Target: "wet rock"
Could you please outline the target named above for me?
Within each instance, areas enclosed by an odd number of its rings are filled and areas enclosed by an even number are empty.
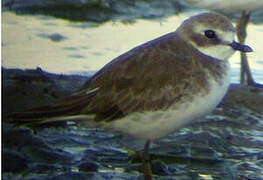
[[[88,149],[84,151],[84,158],[89,160],[98,161],[104,164],[106,163],[116,164],[121,163],[128,162],[128,158],[126,154],[116,150],[112,149],[110,148],[112,147],[108,147],[108,149],[106,149],[103,147],[98,147],[92,146],[88,148]]]
[[[10,152],[4,152],[2,155],[2,167],[3,173],[11,172],[14,173],[19,173],[25,171],[28,167],[28,163],[27,159],[23,157],[16,153]]]
[[[230,87],[228,92],[221,103],[221,106],[227,107],[235,105],[236,106],[244,107],[261,114],[263,114],[263,101],[261,101],[263,97],[263,90],[262,85],[257,85],[256,87],[248,86],[241,86],[237,84],[232,84]]]
[[[53,148],[45,143],[45,141],[40,137],[33,135],[31,130],[26,128],[19,128],[15,129],[5,129],[3,135],[3,145],[6,150],[12,149],[25,154],[30,161],[35,162],[39,161],[40,162],[47,162],[52,163],[65,162],[65,161],[69,162],[72,158],[70,154],[58,149]]]
[[[163,162],[159,160],[156,160],[152,162],[151,165],[151,169],[153,174],[162,175],[160,176],[168,175],[169,173],[168,166]]]
[[[259,167],[251,163],[246,162],[241,164],[238,166],[238,168],[239,170],[244,171],[261,171]]]
[[[127,157],[123,156],[125,157],[120,157],[116,156],[116,153],[115,155],[110,157],[111,156],[101,158],[100,162],[101,161],[103,163],[111,163],[115,164],[116,163],[122,163],[127,162]]]
[[[208,162],[206,163],[211,162],[216,163],[221,162],[222,154],[220,157],[220,153],[217,152],[210,148],[204,147],[195,147],[191,148],[191,154],[190,156],[194,158],[192,159],[198,159],[202,161],[202,160]]]
[[[54,176],[55,177],[48,178],[48,180],[65,180],[69,179],[72,180],[85,180],[90,179],[94,176],[92,174],[88,174],[73,172],[69,172],[67,173],[66,173]]]
[[[42,164],[35,164],[30,170],[31,172],[41,174],[53,173],[57,173],[58,171],[62,172],[61,171],[69,170],[61,167],[61,166],[50,164],[46,164],[40,163]]]
[[[4,147],[8,147],[14,149],[20,150],[26,147],[32,146],[30,147],[36,147],[44,149],[50,149],[50,147],[41,139],[37,137],[34,137],[31,130],[22,128],[23,129],[16,129],[4,130],[3,137],[3,141]]]
[[[29,154],[32,161],[38,162],[55,163],[68,163],[71,161],[72,157],[70,154],[63,151],[61,151],[54,149],[48,150],[36,147],[26,147],[24,151],[25,151],[25,153]]]
[[[256,164],[257,164],[257,166],[261,167],[261,169],[263,170],[263,157],[260,158],[260,160],[258,160]],[[262,172],[263,172],[263,171]]]
[[[184,5],[184,4],[177,0],[170,0],[166,1],[158,0],[149,1],[139,0],[128,1],[116,0],[87,0],[82,1],[80,0],[76,1],[72,0],[60,1],[51,1],[41,0],[37,1],[19,0],[4,0],[2,4],[3,4],[3,9],[13,10],[18,13],[25,14],[38,14],[49,15],[74,21],[85,21],[104,22],[110,20],[114,20],[131,21],[137,18],[153,18],[165,16],[174,14],[186,7]]]
[[[52,79],[48,77],[48,73],[44,72],[40,67],[37,67],[34,71],[34,69],[23,70],[19,69],[8,69],[2,68],[3,77],[6,79],[13,80],[30,83],[30,82],[34,81],[41,82],[46,82],[52,83],[54,82],[53,79]]]
[[[94,161],[99,161],[103,155],[103,153],[102,153],[97,149],[89,149],[85,151],[84,150],[84,155],[85,159],[88,159]]]
[[[240,150],[237,150],[235,146],[234,148],[229,148],[227,153],[226,156],[225,154],[226,158],[239,159],[251,158],[256,157],[254,158],[260,157],[260,153],[256,152],[250,152],[249,150],[250,148],[245,149],[248,151],[242,150],[244,151]]]
[[[72,76],[68,75],[53,74],[46,72],[39,68],[32,70],[8,69],[2,68],[2,72],[3,84],[2,82],[3,89],[2,93],[3,101],[2,100],[3,106],[3,115],[6,116],[11,114],[15,112],[23,111],[24,110],[47,105],[51,103],[57,102],[58,100],[70,95],[72,93],[81,87],[88,78],[87,76],[73,75]],[[2,119],[6,122],[10,122],[10,118],[6,117]],[[48,89],[48,91],[45,90]]]
[[[128,164],[130,165],[125,168],[125,172],[142,172],[142,164],[140,163],[136,163],[138,164]]]
[[[81,163],[78,167],[79,169],[79,171],[90,172],[96,172],[99,168],[99,167],[98,163],[90,161],[86,162]]]

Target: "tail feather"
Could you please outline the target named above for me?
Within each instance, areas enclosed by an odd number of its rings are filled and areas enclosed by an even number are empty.
[[[17,124],[40,124],[50,122],[65,121],[72,120],[87,119],[91,118],[92,115],[88,115],[88,113],[82,114],[82,109],[88,106],[90,102],[90,99],[95,95],[94,92],[90,92],[92,93],[81,93],[73,95],[59,102],[52,105],[35,108],[31,109],[21,112],[14,113],[9,116],[9,118],[13,119],[10,121]]]

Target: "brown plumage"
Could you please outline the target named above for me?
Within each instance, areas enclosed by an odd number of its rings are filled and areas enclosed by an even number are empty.
[[[196,96],[206,96],[210,93],[211,86],[211,81],[216,82],[219,88],[225,84],[227,61],[214,58],[204,54],[198,50],[198,47],[193,46],[193,43],[197,45],[200,41],[204,41],[211,46],[221,45],[232,53],[234,52],[225,41],[215,41],[212,39],[207,39],[203,34],[193,37],[197,32],[194,31],[193,26],[198,26],[196,22],[209,28],[215,27],[224,32],[230,32],[233,34],[234,29],[231,23],[223,16],[212,13],[205,13],[198,16],[193,17],[186,21],[175,31],[141,45],[131,50],[116,58],[105,66],[86,82],[82,88],[76,93],[69,97],[55,104],[18,113],[13,114],[12,118],[17,122],[24,123],[40,123],[72,119],[82,117],[85,119],[87,115],[92,115],[94,120],[98,122],[110,122],[121,118],[136,112],[142,112],[165,111],[171,109],[175,110],[178,105],[191,103]],[[226,90],[226,85],[224,85],[224,89],[220,96],[222,96]],[[190,116],[185,119],[191,119]],[[219,101],[221,97],[216,101]]]
[[[207,69],[213,75],[216,81],[220,82],[220,77],[224,75],[223,70],[225,66],[224,61],[218,61],[198,52],[193,48],[182,40],[175,32],[173,32],[135,48],[121,56],[117,58],[112,62],[106,66],[87,82],[82,89],[88,90],[98,87],[100,88],[97,93],[90,101],[89,106],[85,107],[82,112],[85,113],[89,111],[95,113],[99,116],[105,113],[112,108],[116,108],[124,115],[134,112],[152,111],[160,109],[163,110],[168,109],[170,105],[176,101],[185,101],[185,98],[189,99],[194,94],[201,91],[205,94],[206,93],[203,89],[209,90],[207,80],[207,76],[203,69]],[[191,55],[193,53],[199,54],[193,58]],[[112,117],[102,117],[107,119]],[[208,57],[210,60],[206,61]],[[194,51],[189,53],[189,51]]]
[[[205,60],[208,58],[212,58],[200,53],[190,45],[186,43],[174,32],[173,32],[139,46],[118,57],[108,64],[87,81],[80,91],[64,100],[52,105],[34,109],[20,113],[14,114],[13,117],[19,121],[34,123],[43,122],[50,117],[56,117],[69,115],[90,114],[95,114],[98,121],[103,120],[109,121],[124,116],[133,112],[140,112],[160,109],[165,110],[173,103],[189,99],[197,92],[201,91],[208,85],[206,75],[202,69],[206,69],[212,74],[214,74],[214,78],[220,83],[220,78],[225,65],[223,61],[218,61],[215,59]],[[190,55],[193,53],[198,54],[194,58]],[[95,89],[95,92],[86,93]]]

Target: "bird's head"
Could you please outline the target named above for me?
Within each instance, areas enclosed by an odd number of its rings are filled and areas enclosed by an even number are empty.
[[[189,19],[185,20],[177,30],[177,33],[188,43],[192,45],[202,53],[220,60],[225,60],[232,56],[236,50],[244,52],[250,52],[254,51],[247,45],[242,45],[235,41],[235,29],[231,22],[224,16],[216,13],[204,13],[189,18]]]

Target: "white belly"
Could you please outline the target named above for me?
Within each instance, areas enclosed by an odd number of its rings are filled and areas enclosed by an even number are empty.
[[[219,85],[218,83],[211,79],[211,90],[206,96],[202,96],[197,94],[195,98],[191,102],[183,104],[175,109],[171,109],[167,111],[158,111],[139,113],[134,113],[116,121],[110,127],[117,131],[120,131],[125,134],[133,136],[139,139],[156,139],[165,136],[174,131],[194,120],[198,120],[203,116],[211,112],[220,102],[224,96],[227,91],[228,87],[230,83],[230,70],[228,72],[223,85]]]

